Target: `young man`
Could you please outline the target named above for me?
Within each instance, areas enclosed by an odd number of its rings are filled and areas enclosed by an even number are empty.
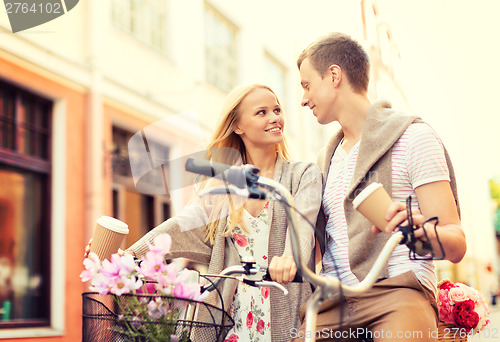
[[[444,249],[446,259],[456,263],[462,259],[466,251],[465,236],[461,226],[454,174],[448,155],[436,133],[417,117],[396,113],[386,101],[370,102],[367,95],[369,76],[369,58],[361,46],[348,36],[340,33],[334,33],[316,40],[302,52],[297,61],[304,93],[301,104],[310,108],[320,124],[328,124],[337,120],[341,127],[320,154],[318,162],[324,176],[322,211],[319,216],[317,236],[323,257],[322,273],[340,277],[342,283],[355,284],[364,279],[390,235],[406,218],[406,197],[412,196],[412,210],[416,236],[425,241],[424,228],[435,251],[440,251],[434,232],[434,225],[429,223],[422,225],[427,218],[438,217],[437,232]],[[435,269],[432,261],[410,261],[408,246],[398,245],[374,287],[362,295],[339,299],[338,295],[322,305],[318,314],[316,331],[364,330],[377,341],[434,341],[437,322]],[[353,208],[352,201],[357,194],[372,182],[381,182],[394,201],[386,214],[387,226],[379,230]],[[329,334],[316,334],[318,341],[324,336]]]

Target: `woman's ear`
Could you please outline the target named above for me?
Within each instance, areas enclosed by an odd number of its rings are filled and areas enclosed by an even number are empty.
[[[239,127],[235,127],[233,131],[235,133],[239,135],[243,134],[243,132]]]

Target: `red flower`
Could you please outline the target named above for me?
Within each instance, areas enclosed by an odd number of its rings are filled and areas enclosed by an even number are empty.
[[[267,202],[266,203],[264,207],[264,209],[268,209],[269,207],[269,201]]]
[[[263,320],[260,320],[257,324],[257,330],[260,334],[264,334],[264,329],[265,325]]]
[[[247,316],[246,323],[247,328],[251,329],[253,322],[253,316],[252,312],[249,312]]]
[[[267,256],[265,255],[264,254],[262,258],[265,260],[267,259]]]
[[[231,334],[228,338],[223,341],[226,342],[238,342],[239,337],[236,335],[235,334]]]
[[[455,320],[455,325],[459,328],[464,328],[468,331],[477,327],[479,320],[479,315],[474,311],[475,307],[475,302],[471,299],[462,302],[456,303],[453,309],[453,313]]]
[[[246,237],[240,234],[235,233],[234,232],[233,237],[238,245],[241,247],[245,247],[247,245],[247,241]]]
[[[457,287],[455,284],[447,280],[446,280],[439,285],[439,289],[443,290],[448,290],[452,288]]]
[[[268,298],[269,294],[269,288],[267,287],[262,287],[261,290],[261,295],[266,299]]]

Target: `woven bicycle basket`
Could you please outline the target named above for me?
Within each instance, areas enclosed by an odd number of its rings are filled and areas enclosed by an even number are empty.
[[[441,342],[466,342],[469,340],[465,331],[461,331],[454,326],[455,325],[445,323],[441,321],[439,321],[438,328],[438,341]]]
[[[234,325],[233,319],[223,310],[207,303],[165,296],[144,294],[140,295],[125,294],[120,296],[108,295],[102,296],[95,292],[87,292],[82,294],[82,342],[127,342],[131,341],[135,342],[150,341],[153,333],[156,341],[196,341],[201,339],[218,342],[222,342],[228,332]],[[149,312],[154,318],[159,311],[170,319],[156,319],[147,316]],[[162,310],[151,311],[147,304],[152,302]]]

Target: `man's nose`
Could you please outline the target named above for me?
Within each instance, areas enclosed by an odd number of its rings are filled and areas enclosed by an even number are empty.
[[[306,94],[304,94],[301,101],[301,106],[308,106],[308,100],[305,95]]]

